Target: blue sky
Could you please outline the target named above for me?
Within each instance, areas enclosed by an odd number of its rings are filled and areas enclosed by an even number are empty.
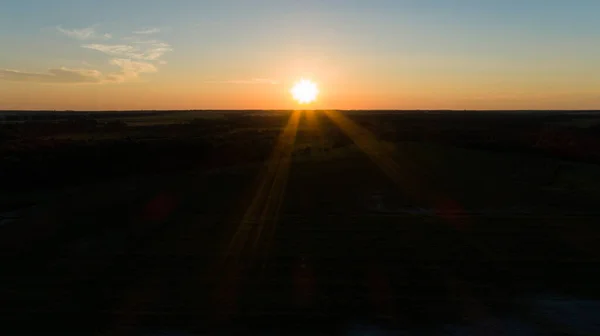
[[[0,0],[0,43],[5,47],[0,56],[0,108],[62,108],[145,108],[145,104],[167,108],[291,108],[293,103],[286,94],[289,85],[301,77],[311,77],[321,88],[320,108],[591,108],[600,104],[600,45],[597,40],[600,35],[600,1],[586,0],[559,1],[555,0],[501,1],[479,0],[397,1],[298,1],[86,0]],[[147,99],[144,104],[133,99],[142,95],[161,98]]]

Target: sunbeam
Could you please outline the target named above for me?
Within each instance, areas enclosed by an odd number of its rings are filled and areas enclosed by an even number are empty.
[[[294,111],[290,117],[284,130],[280,133],[272,152],[259,174],[259,182],[251,201],[236,229],[223,255],[223,259],[216,269],[220,273],[218,283],[214,292],[218,311],[217,316],[226,316],[236,309],[236,293],[241,282],[245,275],[246,266],[255,265],[259,263],[265,266],[277,224],[279,214],[285,195],[290,164],[301,113],[300,111]]]
[[[313,148],[311,148],[313,156],[324,156],[324,138],[323,133],[320,126],[317,114],[318,112],[313,110],[309,110],[304,113],[304,115],[306,118],[307,126],[310,135],[312,139],[311,143]]]
[[[387,176],[409,196],[416,202],[420,204],[434,204],[438,197],[432,194],[433,191],[425,186],[422,180],[418,179],[418,168],[415,163],[408,159],[403,160],[400,166],[393,158],[393,150],[381,143],[370,131],[356,123],[338,111],[329,110],[324,112],[357,146],[363,152],[381,169],[383,173]]]
[[[285,193],[291,158],[301,113],[300,111],[294,111],[290,117],[286,126],[278,138],[273,151],[259,176],[259,185],[253,197],[251,204],[247,209],[227,249],[226,256],[238,260],[242,251],[250,258],[260,253],[264,258],[267,254],[270,240],[275,230],[276,224]],[[264,238],[262,246],[259,245],[262,236]],[[244,251],[248,247],[252,251]]]

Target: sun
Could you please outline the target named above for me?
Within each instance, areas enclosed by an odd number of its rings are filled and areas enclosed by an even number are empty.
[[[319,92],[317,86],[314,82],[304,79],[299,80],[291,89],[291,93],[293,97],[298,103],[303,104],[308,104],[316,100],[316,98]]]

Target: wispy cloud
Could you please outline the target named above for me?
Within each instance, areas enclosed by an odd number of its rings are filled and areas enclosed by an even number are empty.
[[[274,79],[264,78],[254,78],[250,79],[236,79],[232,80],[212,81],[208,81],[208,83],[223,84],[231,84],[252,85],[276,85],[280,83],[276,80]]]
[[[56,29],[67,36],[76,39],[83,40],[100,39],[104,39],[104,40],[112,38],[112,35],[107,33],[103,34],[96,32],[95,27],[90,27],[79,29],[66,29],[61,26],[57,26]]]
[[[156,39],[148,39],[141,36],[130,36],[122,39],[130,42],[121,44],[86,43],[81,45],[82,48],[99,51],[109,56],[108,64],[120,70],[102,72],[92,68],[96,67],[84,61],[80,63],[88,69],[53,68],[41,73],[0,68],[0,80],[24,82],[77,84],[82,83],[100,84],[105,83],[119,83],[138,79],[143,73],[154,73],[158,71],[157,65],[163,65],[168,63],[161,58],[168,52],[173,50],[169,44]],[[56,26],[57,30],[69,37],[80,40],[109,39],[113,37],[109,34],[102,34],[97,32],[95,26],[79,29],[66,29],[61,26]],[[145,35],[161,32],[158,28],[147,28],[133,33]]]
[[[145,28],[147,29],[143,29],[135,31],[132,33],[135,34],[146,35],[159,33],[161,30],[158,28]]]
[[[112,73],[107,76],[107,80],[112,81],[122,82],[128,80],[138,78],[140,73],[153,73],[159,71],[153,64],[145,62],[139,62],[133,61],[129,59],[111,59],[110,64],[120,67],[121,71],[116,73]]]
[[[157,40],[135,40],[131,42],[135,44],[158,44],[162,43],[161,41]]]
[[[169,44],[162,42],[155,43],[152,43],[136,46],[125,44],[86,44],[81,47],[99,51],[111,56],[114,56],[139,60],[154,61],[158,60],[166,53],[172,51],[172,49]]]
[[[72,69],[61,67],[63,68],[50,69],[45,73],[25,72],[16,70],[4,69],[0,69],[0,79],[11,81],[26,82],[49,83],[62,83],[66,84],[87,83],[99,83],[103,80],[101,72],[96,70],[84,69]]]
[[[121,40],[126,41],[129,43],[144,44],[157,43],[161,43],[162,41],[155,39],[151,39],[150,40],[148,36],[144,36],[135,35],[131,36],[126,36],[121,38]]]
[[[97,70],[85,69],[72,69],[66,68],[50,69],[44,73],[26,72],[8,69],[0,69],[0,79],[9,81],[22,82],[47,83],[62,84],[97,84],[113,82],[123,82],[137,79],[141,73],[153,73],[158,71],[155,65],[145,62],[139,62],[128,59],[111,59],[108,63],[121,69],[118,71],[109,73],[105,75],[101,72]]]

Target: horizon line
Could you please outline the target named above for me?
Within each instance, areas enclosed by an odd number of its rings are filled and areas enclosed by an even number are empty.
[[[467,111],[476,112],[600,112],[600,109],[135,109],[113,110],[75,110],[67,109],[63,110],[51,109],[0,109],[0,113],[9,112],[57,112],[90,113],[113,112],[204,112],[216,112],[247,111],[260,112],[303,111],[371,111],[394,112],[463,112]]]

